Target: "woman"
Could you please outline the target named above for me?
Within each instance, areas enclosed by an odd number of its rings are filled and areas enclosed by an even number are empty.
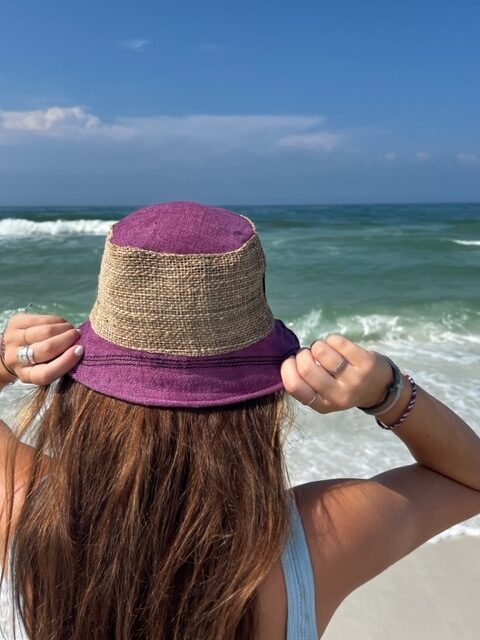
[[[294,640],[321,636],[336,608],[350,592],[443,530],[480,512],[480,439],[456,414],[401,373],[393,362],[336,334],[300,350],[296,336],[279,320],[274,319],[264,295],[265,258],[253,223],[244,216],[196,203],[174,202],[140,209],[113,226],[106,241],[96,302],[89,318],[78,330],[61,317],[18,313],[10,319],[2,338],[0,385],[20,380],[39,386],[21,414],[16,435],[3,423],[1,439],[3,509],[0,530],[4,549],[3,562],[14,588],[15,603],[31,639],[225,639]],[[288,489],[282,446],[283,433],[293,418],[291,396],[321,414],[359,407],[397,435],[408,447],[418,463],[384,472],[370,479],[323,480]],[[30,444],[19,443],[27,434]]]

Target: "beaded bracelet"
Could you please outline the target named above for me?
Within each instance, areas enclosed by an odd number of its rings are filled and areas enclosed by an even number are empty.
[[[409,416],[412,411],[416,401],[417,393],[417,387],[412,377],[408,374],[404,374],[404,377],[410,381],[412,389],[410,399],[408,404],[404,412],[398,420],[394,424],[389,426],[380,421],[377,416],[375,419],[377,423],[380,427],[384,429],[391,430],[395,429],[403,423],[405,419]]]

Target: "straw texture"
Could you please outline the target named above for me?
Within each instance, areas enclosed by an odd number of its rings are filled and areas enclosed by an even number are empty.
[[[263,283],[266,261],[260,241],[256,233],[239,248],[230,252],[206,254],[172,254],[116,245],[112,240],[113,229],[109,231],[106,242],[99,279],[98,294],[90,319],[94,331],[104,339],[129,349],[174,355],[199,356],[234,352],[264,339],[273,329],[274,319],[265,297]]]

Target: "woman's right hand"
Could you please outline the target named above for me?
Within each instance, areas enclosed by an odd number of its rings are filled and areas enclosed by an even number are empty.
[[[5,350],[3,357],[8,368],[23,382],[38,385],[47,385],[65,374],[79,361],[83,354],[83,347],[75,347],[76,343],[80,337],[80,331],[62,317],[51,315],[41,315],[25,313],[19,313],[12,316],[9,320],[3,336],[3,346]],[[25,346],[31,346],[35,364],[23,364],[18,362],[17,358],[18,350]],[[0,385],[15,381],[16,378],[12,375],[0,363]]]
[[[379,404],[384,398],[387,390],[393,380],[393,373],[390,365],[386,359],[376,352],[367,350],[352,342],[346,337],[339,335],[329,335],[325,341],[317,340],[309,347],[304,347],[295,354],[283,361],[281,368],[282,381],[287,392],[303,404],[308,405],[315,396],[314,402],[309,406],[320,413],[324,414],[356,407],[370,407]],[[348,364],[336,375],[330,374],[340,363],[344,357]]]

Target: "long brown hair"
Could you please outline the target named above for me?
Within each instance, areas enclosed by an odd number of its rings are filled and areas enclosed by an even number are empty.
[[[66,376],[52,386],[38,388],[26,406],[17,431],[18,437],[28,437],[35,450],[31,476],[12,540],[12,574],[15,604],[33,640],[86,640],[114,638],[118,640],[249,640],[255,637],[256,614],[255,592],[280,555],[288,533],[287,479],[283,453],[283,430],[293,419],[292,407],[284,391],[233,405],[201,409],[146,407],[103,396]],[[12,438],[12,450],[8,453],[7,511],[11,520],[13,500],[13,480],[16,440]],[[47,478],[39,484],[43,454],[51,456],[52,463]]]

